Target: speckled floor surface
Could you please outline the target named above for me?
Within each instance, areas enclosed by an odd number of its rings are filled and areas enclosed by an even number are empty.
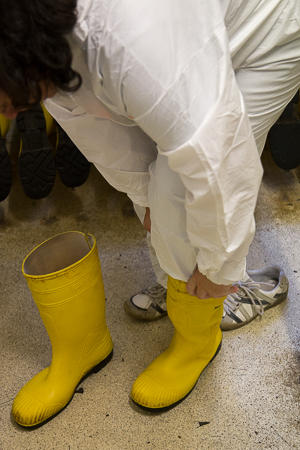
[[[290,281],[290,293],[286,302],[266,312],[263,316],[242,329],[224,333],[222,351],[210,366],[204,371],[191,395],[176,408],[164,414],[156,415],[139,410],[130,399],[130,392],[133,381],[146,366],[169,345],[172,334],[172,325],[167,317],[154,323],[140,323],[125,315],[123,302],[141,288],[151,285],[154,281],[145,241],[145,233],[132,211],[131,203],[125,195],[108,186],[99,174],[93,169],[87,182],[81,187],[74,189],[64,187],[58,177],[51,194],[45,199],[37,201],[30,200],[23,194],[15,164],[13,188],[8,198],[0,204],[0,251],[1,353],[0,450],[78,450],[176,449],[233,450],[276,449],[281,450],[300,449],[300,417],[299,412],[300,364],[300,171],[285,172],[275,166],[267,149],[263,157],[265,173],[256,211],[257,231],[248,260],[248,268],[256,268],[275,263],[285,267]],[[22,260],[35,246],[59,232],[77,230],[95,235],[98,244],[107,299],[107,320],[114,342],[114,355],[112,361],[100,372],[87,378],[82,385],[84,393],[77,393],[68,407],[54,419],[37,430],[27,431],[16,425],[10,415],[11,405],[15,396],[24,384],[51,362],[51,347],[48,337],[21,271]]]

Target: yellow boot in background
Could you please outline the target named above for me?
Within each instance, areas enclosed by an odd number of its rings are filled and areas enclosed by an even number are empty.
[[[167,308],[168,314],[175,328],[173,339],[168,349],[152,362],[148,368],[137,378],[133,386],[131,395],[134,402],[141,407],[155,412],[167,409],[174,406],[184,399],[191,391],[195,385],[202,371],[217,354],[221,346],[222,337],[220,326],[223,310],[222,306],[225,298],[201,300],[188,294],[186,290],[186,283],[169,277],[167,295]]]
[[[90,372],[97,372],[111,359],[113,346],[110,334],[105,319],[105,297],[99,258],[95,238],[78,232],[68,232],[56,236],[44,242],[31,252],[24,261],[22,269],[51,341],[52,347],[52,360],[51,365],[39,373],[24,386],[15,398],[12,408],[12,416],[17,423],[25,427],[32,427],[43,423],[61,411],[70,401],[79,382]]]
[[[9,130],[11,123],[11,121],[2,115],[0,113],[0,202],[4,200],[9,194],[11,188],[12,182],[12,168],[9,155],[6,146],[4,139],[5,136]]]

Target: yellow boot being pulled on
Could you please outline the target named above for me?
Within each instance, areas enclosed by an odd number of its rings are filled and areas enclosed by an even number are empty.
[[[186,290],[186,283],[169,277],[167,295],[167,308],[168,314],[175,328],[173,339],[168,349],[152,362],[148,368],[135,380],[131,395],[134,402],[142,408],[153,411],[160,411],[174,406],[184,399],[191,391],[195,385],[202,371],[218,352],[221,346],[222,337],[220,326],[223,310],[222,305],[225,298],[201,300],[188,294]]]
[[[61,411],[70,401],[79,382],[90,372],[97,372],[111,359],[113,346],[110,334],[105,321],[105,297],[99,258],[95,238],[90,235],[87,236],[79,232],[68,232],[56,236],[44,242],[30,253],[23,262],[23,272],[51,341],[52,347],[52,360],[51,365],[39,373],[24,386],[15,398],[12,408],[12,415],[15,421],[22,426],[29,427],[41,424]]]

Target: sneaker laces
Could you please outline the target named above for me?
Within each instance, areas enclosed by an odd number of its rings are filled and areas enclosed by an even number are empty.
[[[163,296],[167,290],[166,288],[159,284],[158,284],[154,286],[143,290],[142,293],[151,297],[152,298],[157,299]]]
[[[237,293],[229,294],[224,301],[223,306],[224,310],[228,315],[236,310],[239,305],[240,300],[241,296],[245,295],[246,297],[250,299],[255,309],[259,315],[263,315],[264,311],[264,307],[259,297],[254,290],[259,289],[261,287],[259,283],[255,283],[250,279],[247,281],[240,281],[233,284],[233,286],[238,286],[239,289]],[[270,283],[263,283],[272,287],[274,286]]]

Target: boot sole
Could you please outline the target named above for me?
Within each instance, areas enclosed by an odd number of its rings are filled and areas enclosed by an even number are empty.
[[[58,143],[55,156],[58,173],[63,184],[68,187],[77,187],[82,185],[87,180],[90,170],[91,164],[80,151],[60,126],[58,126]]]
[[[88,377],[93,373],[97,373],[109,363],[112,358],[113,354],[113,349],[108,356],[103,360],[96,365],[85,375],[84,375],[76,386],[73,394],[69,401],[68,401],[64,407],[55,414],[42,422],[38,424],[30,426],[26,426],[18,423],[16,422],[20,427],[28,431],[32,431],[37,429],[49,422],[56,417],[62,412],[66,409],[73,399],[74,396],[79,385]]]
[[[34,199],[41,199],[47,197],[50,193],[54,185],[56,174],[55,160],[51,144],[48,138],[46,128],[46,122],[42,108],[36,108],[18,114],[16,121],[22,143],[22,149],[19,157],[18,164],[19,174],[22,186],[27,197]]]
[[[195,387],[200,377],[206,368],[215,358],[218,354],[222,346],[222,341],[221,341],[216,351],[216,352],[212,358],[205,367],[200,374],[196,382],[192,388],[183,398],[172,404],[161,408],[151,408],[143,406],[137,403],[132,399],[133,403],[143,410],[148,412],[155,413],[160,413],[168,411],[180,404],[183,401],[189,396]]]
[[[0,133],[0,202],[2,202],[9,194],[12,184],[12,168],[10,158],[6,148],[5,142],[3,138]]]

